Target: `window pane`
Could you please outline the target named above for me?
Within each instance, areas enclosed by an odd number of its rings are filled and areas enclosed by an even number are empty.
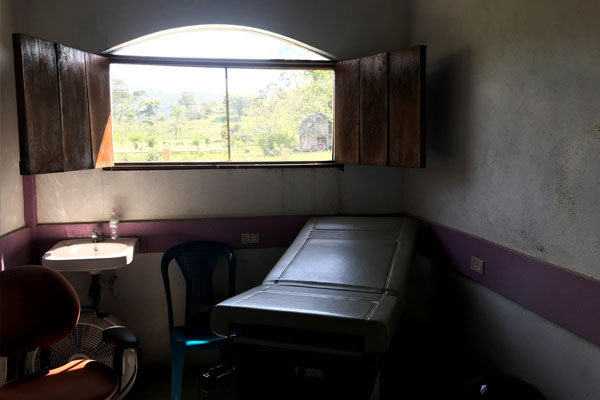
[[[333,70],[310,70],[236,69],[230,68],[228,73],[230,126],[232,151],[232,161],[315,161],[332,160],[333,121],[332,114],[333,92]]]
[[[115,162],[172,161],[228,161],[225,98],[225,70],[221,68],[201,68],[111,64],[113,132]]]
[[[171,57],[200,58],[258,59],[316,60],[326,60],[326,58],[293,41],[257,30],[239,27],[203,28],[196,28],[165,31],[134,42],[116,50],[113,54],[122,55]]]
[[[228,69],[229,107],[229,131],[227,124],[226,89],[225,68],[173,67],[141,65],[111,64],[114,155],[117,162],[172,161],[232,161],[236,162],[279,161],[332,161],[333,128],[332,124],[333,70]]]

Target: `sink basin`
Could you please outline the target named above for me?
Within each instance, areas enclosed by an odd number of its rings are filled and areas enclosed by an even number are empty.
[[[106,239],[101,242],[94,243],[88,238],[83,238],[79,239],[69,239],[60,241],[42,256],[42,265],[52,268],[59,271],[82,271],[93,272],[108,269],[115,269],[123,267],[132,262],[134,254],[137,250],[138,242],[138,238],[117,238],[116,240]]]

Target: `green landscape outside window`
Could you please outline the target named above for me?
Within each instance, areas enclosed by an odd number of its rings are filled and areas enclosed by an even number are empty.
[[[333,142],[333,96],[334,74],[333,69],[285,69],[269,67],[269,60],[303,59],[312,60],[326,60],[323,56],[280,38],[241,29],[202,29],[171,32],[124,46],[112,54],[154,57],[165,57],[249,59],[251,54],[270,58],[260,67],[245,68],[226,66],[220,67],[176,66],[111,63],[111,80],[114,154],[116,162],[202,162],[331,161]]]

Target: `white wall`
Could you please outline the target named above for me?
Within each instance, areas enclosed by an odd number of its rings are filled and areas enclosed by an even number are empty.
[[[175,27],[203,24],[229,24],[251,26],[285,35],[328,52],[344,59],[397,48],[405,45],[406,21],[405,1],[375,0],[368,2],[360,0],[331,1],[257,0],[250,1],[238,0],[215,1],[207,0],[183,0],[174,2],[167,0],[135,0],[131,1],[107,0],[100,2],[83,2],[76,0],[58,0],[51,2],[40,0],[19,0],[20,29],[26,29],[27,33],[39,36],[87,51],[100,52],[140,36]]]
[[[16,108],[14,71],[11,33],[13,28],[13,3],[9,0],[1,0],[0,5],[0,236],[19,228],[24,225],[22,180],[18,168],[19,157],[18,130]]]
[[[600,196],[600,73],[600,26],[597,22],[600,6],[598,1],[518,1],[468,0],[452,1],[435,0],[424,2],[411,0],[409,42],[428,44],[428,165],[425,170],[402,171],[406,189],[404,208],[409,212],[480,237],[591,277],[600,278],[600,208],[597,203]]]
[[[399,212],[401,208],[401,188],[398,169],[378,167],[357,167],[347,166],[343,172],[333,168],[263,169],[190,170],[170,171],[127,171],[109,172],[100,170],[41,175],[37,175],[38,217],[40,223],[103,221],[109,218],[111,207],[117,207],[123,220],[164,219],[177,219],[190,218],[289,215],[308,215],[350,213]]]

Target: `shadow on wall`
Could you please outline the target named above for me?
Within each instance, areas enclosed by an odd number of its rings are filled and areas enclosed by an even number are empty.
[[[470,76],[471,52],[469,48],[463,48],[438,59],[428,60],[427,69],[427,146],[428,158],[434,162],[427,166],[442,167],[447,168],[463,181],[468,180],[471,129],[470,124],[470,93],[471,87],[468,78]]]
[[[461,314],[460,309],[471,300],[446,282],[445,274],[454,273],[442,263],[443,253],[433,252],[435,261],[417,252],[414,257],[412,267],[407,278],[406,291],[406,308],[401,322],[395,336],[389,357],[385,360],[381,379],[383,398],[459,398],[467,384],[482,373],[481,363],[473,355],[464,339],[463,330],[463,319],[468,317]]]
[[[460,398],[469,383],[486,372],[512,372],[503,370],[504,365],[496,365],[489,358],[489,351],[480,349],[481,343],[471,343],[472,336],[468,333],[486,311],[477,309],[478,299],[472,290],[465,290],[464,285],[457,284],[458,281],[469,281],[468,285],[479,285],[462,277],[452,269],[450,258],[431,229],[421,227],[418,232],[417,245],[412,265],[407,278],[406,291],[406,308],[401,324],[397,330],[390,356],[385,362],[384,374],[382,376],[382,390],[386,398]],[[499,352],[503,344],[501,340],[493,344]]]
[[[420,229],[418,236],[416,253],[407,279],[406,290],[406,309],[394,340],[392,354],[385,362],[385,372],[382,376],[382,392],[389,398],[456,398],[462,394],[469,382],[484,374],[508,374],[520,377],[534,385],[550,399],[576,399],[591,398],[600,393],[600,385],[597,379],[600,357],[600,348],[552,322],[455,271],[450,257],[430,229]]]

